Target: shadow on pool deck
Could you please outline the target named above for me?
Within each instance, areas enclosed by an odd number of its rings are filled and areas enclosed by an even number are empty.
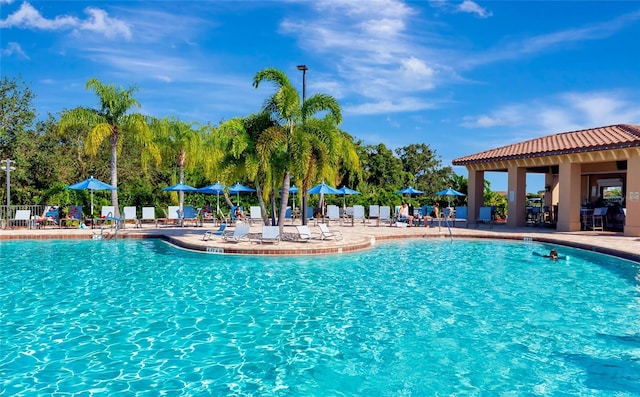
[[[558,232],[552,229],[536,228],[510,228],[505,225],[497,225],[493,227],[467,228],[455,227],[451,228],[451,235],[446,227],[427,228],[423,227],[403,228],[370,225],[340,226],[331,225],[329,229],[340,231],[344,237],[342,241],[326,240],[315,240],[303,242],[291,241],[283,241],[278,244],[267,243],[261,244],[254,241],[242,241],[238,243],[224,242],[219,236],[207,241],[202,241],[204,231],[217,229],[210,225],[204,227],[190,228],[166,227],[156,228],[149,226],[139,229],[129,226],[118,231],[117,238],[160,238],[180,247],[193,250],[212,253],[259,255],[317,255],[342,253],[368,249],[382,241],[412,238],[440,238],[444,239],[479,238],[522,240],[526,238],[533,241],[544,242],[574,247],[613,255],[640,263],[640,238],[624,236],[620,233],[580,231],[572,232]],[[62,229],[52,228],[33,230],[23,228],[0,230],[0,240],[25,239],[90,239],[100,235],[101,229]],[[115,229],[104,228],[102,238],[113,238]],[[285,228],[285,233],[296,233],[296,228],[288,224]],[[261,225],[252,225],[251,233],[260,233]],[[310,225],[311,232],[319,232],[318,226]]]

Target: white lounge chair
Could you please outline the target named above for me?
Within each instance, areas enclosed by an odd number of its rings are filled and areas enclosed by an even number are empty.
[[[391,210],[390,206],[380,206],[380,211],[378,221],[378,225],[381,223],[388,222],[391,227],[393,220],[391,216]]]
[[[123,227],[125,227],[128,220],[129,221],[133,221],[135,227],[139,227],[139,225],[137,215],[137,207],[133,206],[125,206],[127,207],[123,207]]]
[[[320,235],[316,233],[312,233],[307,225],[298,225],[300,226],[296,226],[296,228],[298,233],[297,240],[300,241],[308,241],[321,238],[320,237]]]
[[[280,237],[279,226],[263,226],[261,235],[257,239],[258,242],[263,243],[273,243],[278,244],[280,241]]]
[[[142,223],[147,222],[151,222],[155,223],[156,228],[158,225],[158,219],[156,218],[155,211],[155,207],[143,207],[142,210],[142,216],[139,221],[139,227],[142,227]]]
[[[339,207],[335,205],[328,205],[327,208],[327,214],[328,224],[332,221],[334,221],[341,222],[340,211]]]
[[[15,214],[13,219],[9,220],[9,226],[10,228],[13,224],[14,226],[16,222],[18,222],[22,225],[23,224],[29,228],[32,228],[31,210],[16,210]]]
[[[251,224],[255,221],[259,222],[257,223],[262,223],[263,219],[262,218],[261,207],[259,206],[251,206],[250,209],[250,217],[249,221]]]
[[[357,219],[357,222],[362,221],[363,225],[366,222],[364,206],[360,205],[354,205],[353,207],[352,224],[353,226]]]
[[[165,218],[163,219],[162,220],[164,224],[171,222],[175,224],[180,224],[181,216],[179,208],[179,206],[168,206],[168,207],[166,211],[163,209],[165,212]]]
[[[372,220],[376,220],[377,224],[379,225],[380,210],[380,206],[378,205],[370,205],[369,208],[369,214],[368,218],[371,223]]]
[[[229,242],[239,242],[244,239],[248,239],[248,235],[250,228],[250,224],[238,224],[235,228],[233,232],[226,231],[228,232],[223,233],[223,240]]]
[[[330,231],[327,226],[328,225],[322,224],[318,225],[321,231],[321,239],[328,239],[332,238],[336,240],[342,240],[342,236],[341,232],[337,231]]]

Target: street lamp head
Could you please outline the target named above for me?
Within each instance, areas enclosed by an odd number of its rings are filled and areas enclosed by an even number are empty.
[[[307,66],[305,65],[298,65],[297,68],[299,70],[304,71],[308,70]]]

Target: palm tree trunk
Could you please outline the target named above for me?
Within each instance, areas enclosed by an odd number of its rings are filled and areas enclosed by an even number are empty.
[[[111,136],[111,165],[110,163],[111,171],[111,185],[117,188],[117,152],[118,136],[117,132]],[[118,190],[111,190],[112,200],[112,207],[114,205],[115,217],[120,217],[119,211],[118,194]]]
[[[263,199],[260,185],[257,179],[256,178],[255,184],[256,188],[256,192],[261,210],[262,217],[264,225],[268,225],[268,217],[266,209],[266,206]]]
[[[280,212],[278,218],[278,223],[280,235],[283,235],[284,231],[283,229],[284,227],[286,213],[286,209],[288,200],[290,183],[290,174],[288,171],[284,173],[283,179],[282,190],[282,194],[280,208]]]

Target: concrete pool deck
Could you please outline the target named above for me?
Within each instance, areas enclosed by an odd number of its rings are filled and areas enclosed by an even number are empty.
[[[201,240],[205,231],[218,229],[209,223],[201,227],[162,227],[156,228],[152,225],[146,225],[142,228],[135,228],[132,224],[117,231],[117,238],[159,238],[186,249],[217,254],[274,255],[316,255],[345,253],[368,249],[380,242],[402,239],[429,238],[450,238],[449,231],[446,227],[423,227],[401,228],[384,225],[378,226],[374,222],[365,225],[343,226],[331,223],[329,229],[341,232],[344,238],[340,240],[282,241],[278,244],[270,243],[261,244],[254,239],[237,242],[226,242],[217,236],[208,241]],[[553,229],[536,227],[510,228],[505,225],[483,226],[477,228],[473,225],[470,227],[451,227],[452,239],[469,238],[479,238],[521,240],[528,239],[589,250],[612,255],[640,263],[640,237],[623,236],[622,233],[593,231],[558,232]],[[29,229],[21,228],[0,230],[0,240],[29,239],[91,239],[100,235],[101,229],[59,229],[52,226],[45,229]],[[104,238],[112,238],[115,230],[106,226],[102,231]],[[285,225],[285,234],[296,234],[296,228],[292,225]],[[260,235],[261,225],[253,224],[250,233]],[[308,226],[313,233],[320,233],[319,228],[312,223]]]

